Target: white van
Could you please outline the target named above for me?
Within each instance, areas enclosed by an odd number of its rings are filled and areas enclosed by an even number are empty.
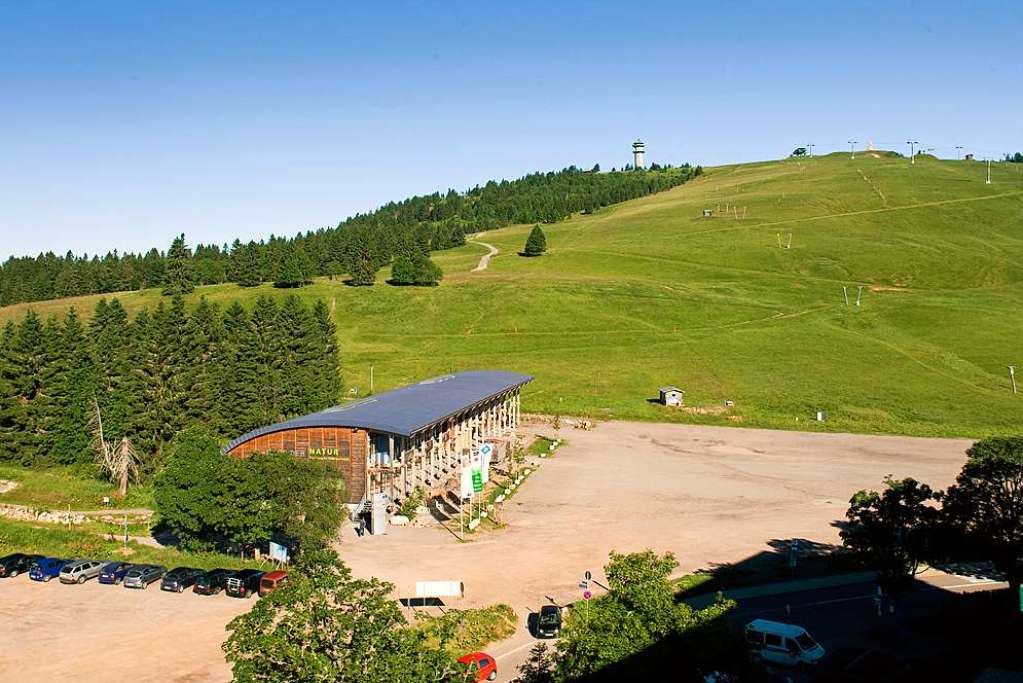
[[[795,625],[761,619],[757,619],[746,625],[745,638],[748,646],[753,654],[765,662],[793,666],[803,664],[817,664],[825,655],[825,649],[813,639],[804,628]]]

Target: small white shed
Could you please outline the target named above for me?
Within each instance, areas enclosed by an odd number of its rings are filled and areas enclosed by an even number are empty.
[[[660,389],[660,404],[667,406],[679,406],[683,405],[684,399],[684,391],[677,387],[671,386],[662,386]]]

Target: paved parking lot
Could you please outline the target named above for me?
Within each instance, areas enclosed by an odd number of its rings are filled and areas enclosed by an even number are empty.
[[[850,496],[861,487],[879,488],[885,475],[912,476],[940,488],[951,483],[965,460],[969,440],[811,433],[610,421],[591,431],[561,429],[567,444],[543,464],[506,506],[502,518],[507,528],[474,535],[470,543],[458,543],[443,529],[394,529],[387,537],[346,538],[341,551],[356,573],[392,580],[406,596],[418,580],[463,580],[467,597],[452,606],[477,606],[506,601],[517,610],[523,623],[516,637],[491,648],[501,668],[500,681],[514,678],[514,668],[528,656],[530,641],[524,619],[550,596],[562,603],[579,599],[578,583],[587,569],[601,582],[609,550],[624,552],[647,549],[675,552],[684,573],[718,563],[738,563],[775,549],[772,542],[800,539],[827,544],[840,542],[835,522],[843,520]]]
[[[82,683],[119,681],[174,683],[222,682],[230,679],[230,671],[219,648],[226,637],[225,625],[236,615],[248,610],[252,601],[223,596],[198,596],[189,591],[181,594],[160,591],[158,582],[144,591],[96,583],[95,578],[82,585],[63,585],[56,579],[46,583],[33,582],[25,575],[0,581],[0,682],[69,680]]]
[[[509,680],[530,649],[524,619],[550,596],[562,602],[578,599],[577,583],[586,569],[600,581],[608,552],[651,549],[676,552],[684,572],[721,562],[738,562],[770,549],[772,541],[798,538],[827,543],[839,541],[834,522],[843,518],[849,496],[858,488],[879,486],[885,474],[916,477],[938,488],[949,484],[962,465],[970,441],[802,433],[621,422],[601,424],[592,432],[562,429],[567,444],[541,466],[503,510],[504,530],[476,534],[469,543],[459,543],[444,529],[395,529],[387,536],[355,539],[348,529],[340,550],[357,574],[377,576],[395,583],[402,595],[409,595],[417,580],[462,580],[466,586],[466,598],[453,606],[473,606],[504,602],[513,606],[524,622],[515,637],[490,648],[501,666],[501,680]],[[155,585],[143,592],[89,582],[84,585],[39,584],[22,577],[0,580],[0,681],[45,681],[66,678],[81,683],[100,681],[223,682],[231,676],[219,646],[227,636],[223,626],[253,603],[245,600],[160,592]]]

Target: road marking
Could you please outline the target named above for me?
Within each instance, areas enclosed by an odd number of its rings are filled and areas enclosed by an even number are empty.
[[[529,642],[527,642],[509,651],[499,655],[495,655],[495,659],[501,659],[517,652],[527,647],[531,647],[535,644],[532,640]]]

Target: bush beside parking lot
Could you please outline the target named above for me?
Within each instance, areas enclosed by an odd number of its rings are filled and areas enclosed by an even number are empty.
[[[512,608],[504,603],[483,608],[460,610],[450,610],[438,617],[430,617],[420,623],[420,627],[427,635],[429,644],[436,645],[447,636],[445,647],[452,656],[457,657],[469,652],[481,650],[490,644],[507,638],[514,634],[517,626],[517,616]]]

